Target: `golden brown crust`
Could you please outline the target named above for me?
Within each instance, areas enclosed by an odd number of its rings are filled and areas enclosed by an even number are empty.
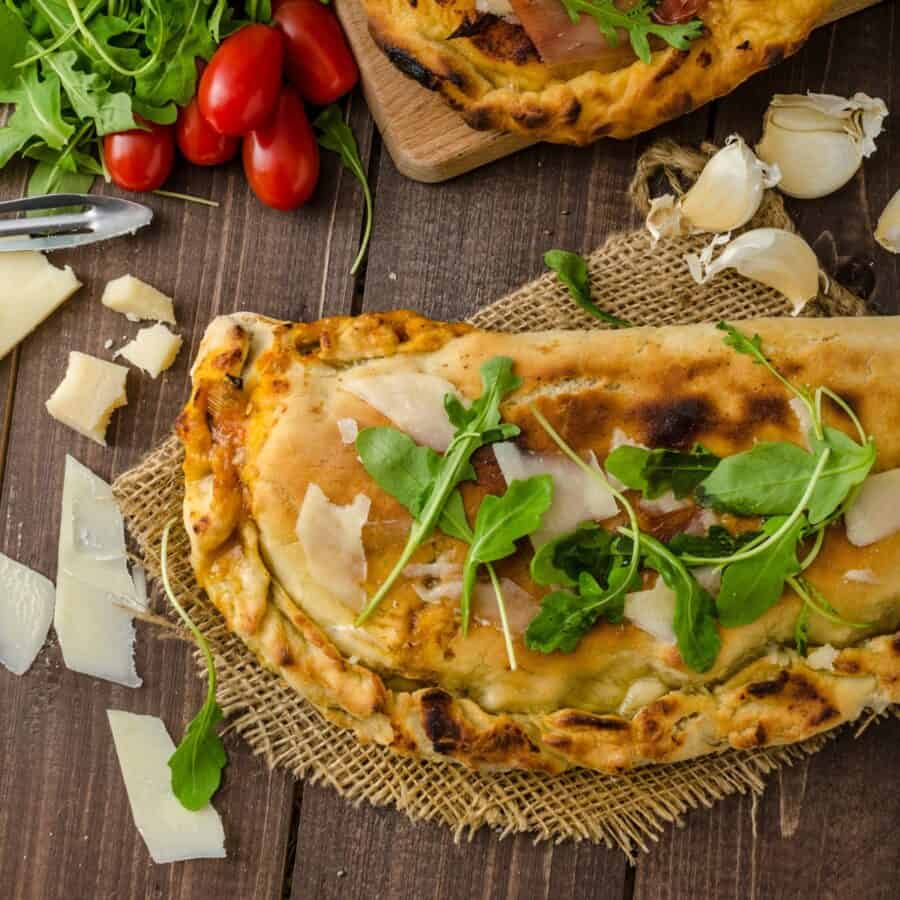
[[[474,0],[364,0],[372,36],[396,66],[430,90],[437,91],[476,129],[515,132],[537,139],[561,143],[586,144],[604,136],[626,138],[693,110],[729,92],[755,73],[775,64],[797,51],[831,5],[831,0],[784,0],[778,3],[762,3],[757,0],[711,0],[701,15],[707,31],[686,52],[667,47],[654,53],[650,65],[639,62],[609,73],[587,70],[560,72],[544,64],[520,27],[478,13]]]
[[[508,672],[501,634],[487,622],[461,637],[454,602],[424,603],[403,578],[373,618],[361,628],[353,627],[354,609],[310,578],[295,531],[301,500],[313,482],[336,504],[348,504],[361,492],[372,501],[364,542],[368,564],[365,591],[376,588],[405,541],[410,519],[397,503],[374,485],[357,460],[354,446],[341,443],[336,421],[349,414],[362,426],[383,423],[383,416],[341,387],[343,377],[392,372],[439,373],[467,397],[478,394],[478,365],[493,354],[512,356],[524,386],[504,405],[504,417],[522,426],[521,443],[530,450],[549,450],[527,407],[533,401],[577,449],[605,456],[615,427],[650,445],[685,446],[698,439],[722,455],[744,449],[758,439],[800,440],[801,430],[783,392],[759,366],[729,350],[712,326],[511,336],[429,321],[413,313],[398,311],[296,325],[240,313],[211,323],[194,366],[192,395],[176,426],[185,447],[185,519],[197,578],[228,624],[262,661],[337,723],[403,754],[446,758],[485,769],[515,767],[557,772],[575,764],[611,772],[718,751],[795,742],[856,718],[863,709],[900,701],[900,598],[900,534],[863,549],[849,546],[840,526],[833,527],[809,576],[847,618],[874,622],[863,635],[813,615],[811,642],[842,647],[828,669],[816,669],[790,649],[798,602],[789,594],[753,625],[722,631],[722,650],[714,668],[702,675],[686,668],[676,649],[632,624],[598,624],[573,654],[533,654],[515,636],[520,669]],[[880,468],[900,466],[899,319],[762,320],[752,323],[781,367],[800,383],[828,384],[850,400],[878,442]],[[479,482],[467,484],[464,497],[470,516],[486,493],[503,489],[503,480],[487,447],[474,458]],[[414,561],[459,563],[465,547],[437,531]],[[499,573],[531,593],[527,550],[498,565]],[[659,516],[643,510],[643,526],[662,535],[683,528],[687,510]],[[625,711],[624,694],[640,684],[650,687]],[[868,584],[846,579],[848,570],[869,570]]]

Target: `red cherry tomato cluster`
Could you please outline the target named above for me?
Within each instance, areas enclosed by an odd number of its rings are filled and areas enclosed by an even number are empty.
[[[233,158],[241,145],[244,174],[257,197],[272,208],[290,211],[306,202],[312,196],[319,174],[319,149],[303,101],[319,107],[333,102],[355,87],[359,72],[335,14],[318,0],[275,0],[272,26],[255,24],[244,27],[224,40],[200,74],[197,94],[180,112],[175,126],[158,125],[134,116],[140,128],[104,137],[104,159],[111,178],[120,187],[134,191],[157,190],[167,179],[174,164],[176,143],[182,155],[192,163],[205,166],[221,164]]]

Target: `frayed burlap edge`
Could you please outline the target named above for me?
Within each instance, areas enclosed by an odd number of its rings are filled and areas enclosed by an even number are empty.
[[[350,801],[394,806],[414,820],[440,821],[459,836],[489,825],[501,835],[527,831],[540,840],[585,839],[621,848],[630,858],[651,845],[666,824],[733,793],[762,792],[766,774],[818,750],[832,735],[823,735],[799,745],[752,751],[733,751],[673,765],[643,768],[616,778],[578,769],[553,777],[527,772],[477,773],[457,765],[411,760],[374,745],[360,745],[350,732],[331,724],[276,676],[265,670],[204,598],[192,575],[187,536],[179,524],[170,542],[170,573],[173,585],[212,647],[219,679],[218,698],[230,724],[270,766],[284,767],[297,777],[327,783]],[[711,284],[700,288],[690,280],[682,255],[703,245],[701,238],[663,242],[653,251],[644,231],[615,236],[588,258],[594,296],[601,307],[638,324],[671,324],[788,313],[787,305],[781,295],[729,272]],[[167,521],[181,522],[183,455],[178,441],[170,438],[112,486],[149,575],[158,578],[160,538]],[[557,327],[603,327],[576,307],[549,274],[477,313],[471,321],[481,327],[511,332]],[[631,193],[639,209],[647,211],[651,180],[662,176],[678,191],[695,177],[707,156],[665,141],[651,148],[641,159]],[[833,283],[805,313],[817,315],[864,315],[864,303]],[[793,228],[779,197],[771,192],[752,225]]]

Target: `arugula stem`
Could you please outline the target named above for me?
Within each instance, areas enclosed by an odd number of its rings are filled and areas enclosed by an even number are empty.
[[[162,580],[167,597],[183,621],[192,633],[205,658],[206,665],[208,670],[208,684],[206,700],[206,704],[210,705],[215,698],[216,684],[216,671],[213,658],[207,641],[205,637],[191,619],[178,600],[171,586],[168,571],[168,538],[173,522],[169,522],[165,527],[162,534],[160,555]]]
[[[135,70],[130,70],[121,66],[110,57],[88,27],[77,5],[75,0],[64,0],[78,30],[104,63],[117,73],[123,76],[136,78],[148,71],[156,64],[159,58],[158,50],[153,52],[147,61],[142,66]],[[164,33],[165,27],[165,22],[162,18],[161,23]],[[200,0],[196,0],[194,14]],[[164,44],[164,34],[160,43]],[[150,8],[154,9],[151,3]]]
[[[508,622],[502,590],[493,565],[487,563],[487,568],[496,597],[499,615],[500,615],[506,650],[511,671],[516,671],[517,665],[511,634]]]
[[[541,426],[563,453],[593,479],[606,488],[625,510],[629,518],[631,529],[634,534],[632,552],[627,577],[620,588],[615,591],[609,599],[614,599],[624,593],[638,571],[640,562],[640,546],[642,537],[635,511],[633,507],[626,497],[612,485],[601,471],[590,466],[570,447],[532,403],[528,408]]]
[[[160,189],[151,191],[156,195],[169,198],[178,199],[203,205],[216,208],[220,206],[219,202],[214,200],[199,197],[192,195]]]
[[[356,275],[360,267],[366,256],[371,236],[373,225],[373,201],[370,186],[363,172],[355,173],[361,185],[364,194],[365,204],[365,223],[364,230],[359,250],[350,271],[350,275]]]
[[[77,24],[73,24],[46,47],[41,47],[38,41],[31,39],[30,43],[40,47],[40,51],[28,57],[13,64],[13,68],[24,68],[32,63],[40,60],[65,45],[78,30]],[[97,0],[86,8],[84,14],[84,18],[87,22],[102,4],[103,0]]]
[[[802,572],[810,567],[817,557],[823,545],[825,536],[825,527],[820,527],[815,536],[814,544],[807,555],[800,564]]]
[[[826,465],[831,453],[831,449],[826,447],[822,453],[804,493],[794,510],[775,532],[760,544],[727,557],[700,557],[685,553],[681,558],[682,562],[692,565],[725,565],[750,559],[765,551],[768,547],[777,542],[797,521],[803,513],[812,496]]]
[[[868,443],[869,438],[856,414],[848,403],[840,396],[826,387],[820,386],[817,390],[815,395],[816,413],[816,417],[821,423],[822,415],[822,395],[827,396],[846,413],[854,426],[860,439],[860,444],[864,446]]]
[[[873,623],[861,623],[845,619],[833,609],[818,589],[807,580],[794,576],[787,578],[787,583],[808,606],[821,616],[837,625],[859,629],[865,629],[871,627]]]

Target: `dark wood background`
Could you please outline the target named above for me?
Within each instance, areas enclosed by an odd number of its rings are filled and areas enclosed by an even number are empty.
[[[0,668],[0,898],[87,900],[138,898],[545,898],[896,898],[900,811],[900,720],[872,727],[857,740],[846,734],[818,755],[773,777],[762,799],[739,796],[688,815],[631,868],[620,852],[586,844],[535,845],[527,835],[501,841],[486,831],[459,845],[438,825],[412,824],[393,810],[351,806],[326,787],[295,783],[282,772],[270,772],[232,737],[226,783],[216,800],[227,832],[228,860],[154,866],[133,824],[104,711],[109,707],[160,715],[174,735],[201,704],[203,692],[184,644],[158,640],[140,624],[136,662],[145,686],[133,691],[67,671],[53,637],[28,674],[18,679]],[[86,287],[0,365],[0,550],[54,578],[64,454],[70,452],[105,478],[120,473],[166,436],[187,392],[187,370],[206,322],[217,314],[245,308],[292,320],[406,305],[442,318],[461,317],[542,272],[541,253],[552,246],[588,252],[613,232],[639,224],[625,193],[637,156],[653,137],[580,149],[539,146],[448,184],[430,187],[402,179],[386,156],[360,99],[351,99],[351,117],[375,192],[376,221],[367,271],[355,280],[347,274],[361,233],[361,197],[354,180],[328,155],[315,201],[290,216],[265,209],[249,193],[238,164],[212,171],[182,167],[169,187],[220,201],[217,210],[150,196],[158,220],[140,236],[56,256],[72,264]],[[158,380],[129,375],[129,406],[116,414],[105,451],[51,420],[42,406],[61,378],[70,348],[108,357],[103,341],[137,330],[98,302],[106,280],[129,271],[174,295],[186,346],[174,367]],[[683,141],[721,140],[735,131],[757,140],[763,110],[774,91],[868,92],[900,108],[900,15],[893,1],[815,33],[805,50],[721,101],[657,132]],[[878,151],[849,186],[826,200],[790,206],[829,271],[866,296],[880,313],[898,312],[899,262],[876,245],[871,235],[878,215],[900,182],[900,127],[891,119]],[[26,171],[12,167],[0,176],[0,195],[21,194]]]

